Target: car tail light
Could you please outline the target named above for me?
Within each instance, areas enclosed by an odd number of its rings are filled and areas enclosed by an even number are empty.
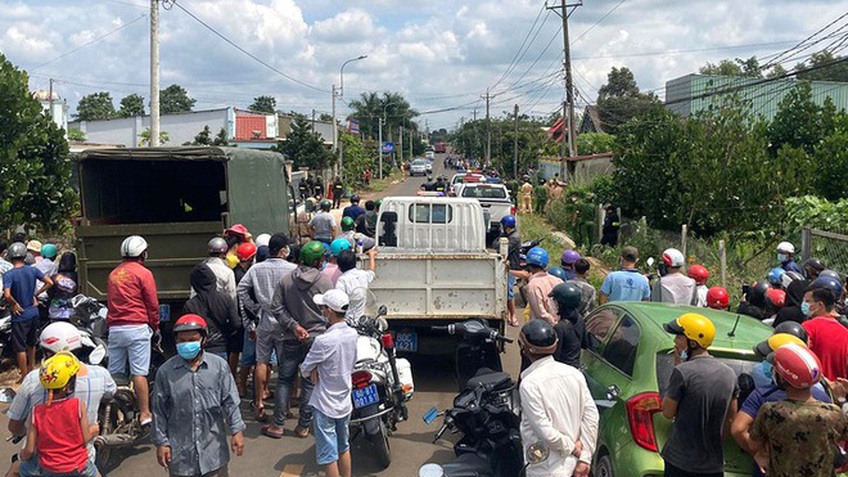
[[[391,349],[394,348],[394,343],[393,338],[390,333],[386,333],[381,336],[381,341],[383,348],[387,349]]]
[[[516,213],[516,208],[513,204],[513,206],[510,206],[510,215],[513,215],[513,217]]]
[[[626,407],[631,433],[635,443],[641,447],[650,451],[658,452],[658,446],[655,433],[653,421],[653,415],[661,411],[662,407],[659,394],[654,392],[646,392],[634,396],[626,401]]]
[[[360,389],[365,387],[369,385],[372,379],[372,375],[370,372],[361,370],[359,371],[355,371],[352,375],[352,384],[355,389]]]

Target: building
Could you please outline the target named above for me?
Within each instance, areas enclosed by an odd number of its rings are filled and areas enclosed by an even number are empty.
[[[66,139],[67,135],[69,114],[69,107],[66,101],[62,99],[58,93],[54,90],[51,97],[51,91],[37,90],[32,95],[41,102],[43,112],[50,117],[57,126],[65,131]]]
[[[665,106],[685,118],[712,107],[719,106],[729,94],[738,94],[741,99],[751,101],[753,112],[769,120],[773,119],[777,112],[781,101],[796,85],[797,81],[790,78],[775,80],[766,80],[758,78],[719,76],[711,76],[691,74],[666,82]],[[848,109],[848,83],[811,81],[812,99],[816,104],[823,105],[826,99],[830,98],[838,110]]]

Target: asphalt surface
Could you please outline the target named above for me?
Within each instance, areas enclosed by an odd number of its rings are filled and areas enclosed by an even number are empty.
[[[452,358],[418,358],[410,356],[416,389],[414,397],[409,403],[409,421],[401,423],[390,439],[393,462],[386,470],[380,470],[369,444],[362,436],[352,443],[353,476],[418,476],[418,467],[427,462],[449,462],[453,456],[451,435],[433,445],[432,440],[441,423],[441,419],[427,426],[421,417],[433,407],[442,410],[449,407],[457,391]],[[298,438],[291,432],[278,441],[259,434],[261,425],[255,421],[248,400],[242,402],[242,411],[247,427],[245,434],[245,451],[242,457],[231,457],[230,475],[237,477],[243,476],[274,477],[314,476],[323,475],[315,461],[315,447],[312,435],[305,439]],[[119,464],[107,475],[118,477],[149,475],[168,475],[156,462],[155,451],[151,444],[123,450],[119,454]],[[426,178],[415,177],[391,186],[382,195],[414,195]],[[511,344],[502,356],[505,370],[517,378],[520,362],[517,345]],[[13,453],[18,452],[18,447],[0,440],[0,462],[8,462]],[[444,155],[439,154],[434,163],[434,174],[441,174]],[[5,431],[8,422],[4,413],[0,418],[0,426]],[[292,432],[296,424],[294,419],[286,423],[286,430]],[[507,334],[516,339],[517,329],[508,327]]]

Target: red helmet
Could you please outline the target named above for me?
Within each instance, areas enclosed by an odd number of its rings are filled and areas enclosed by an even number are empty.
[[[766,293],[766,300],[776,307],[781,308],[785,306],[786,294],[784,290],[780,289],[770,288]]]
[[[691,278],[696,281],[697,285],[704,285],[709,277],[709,272],[706,267],[696,264],[689,267],[687,271],[687,275]]]
[[[179,318],[174,325],[173,330],[174,334],[185,331],[199,331],[205,337],[207,333],[207,323],[201,316],[194,314],[186,314]]]
[[[225,230],[225,234],[237,235],[235,236],[245,237],[249,234],[248,230],[244,225],[240,224],[236,224]]]
[[[821,379],[821,363],[814,353],[807,348],[797,344],[786,344],[775,351],[770,355],[768,359],[773,362],[775,371],[792,387],[798,389],[807,389],[815,385]]]
[[[729,305],[729,296],[727,290],[722,287],[717,286],[709,289],[706,298],[707,306],[714,309],[725,310]]]
[[[240,261],[246,261],[252,259],[256,255],[257,251],[257,246],[253,243],[247,242],[240,245],[237,249],[236,255]]]

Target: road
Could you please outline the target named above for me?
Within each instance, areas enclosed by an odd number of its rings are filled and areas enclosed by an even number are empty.
[[[399,424],[398,430],[391,438],[393,462],[389,468],[381,471],[371,455],[370,445],[361,438],[353,443],[353,475],[358,476],[417,476],[417,470],[424,462],[447,462],[453,457],[451,441],[444,439],[435,444],[430,443],[441,421],[426,425],[421,418],[432,406],[442,410],[449,407],[456,392],[456,387],[451,359],[418,359],[411,357],[416,388],[414,398],[409,404],[410,420]],[[260,424],[255,421],[247,399],[241,407],[247,426],[245,452],[241,458],[233,457],[230,466],[230,474],[235,477],[245,476],[272,477],[318,476],[319,469],[315,462],[314,440],[312,436],[301,440],[289,433],[279,441],[260,435]],[[165,471],[156,464],[154,447],[147,445],[126,450],[120,464],[108,474],[115,477],[139,476],[151,471],[155,475],[164,475]],[[414,195],[426,178],[417,177],[391,186],[383,195]],[[505,370],[517,378],[520,362],[517,345],[512,343],[503,357]],[[2,440],[0,447],[0,462],[7,462],[17,448]],[[434,164],[434,174],[441,174],[444,155],[438,155]],[[4,414],[0,419],[0,426],[5,430],[8,422]],[[512,338],[517,338],[516,328],[510,328],[506,331]],[[296,423],[291,419],[286,425],[287,430],[292,431]]]

